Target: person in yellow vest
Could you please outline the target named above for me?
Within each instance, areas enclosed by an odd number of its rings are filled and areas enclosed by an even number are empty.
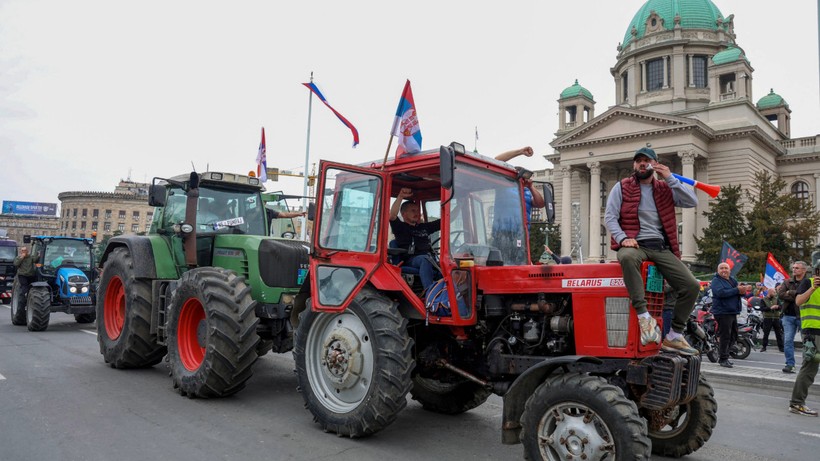
[[[817,343],[820,338],[820,263],[815,268],[815,273],[809,288],[796,296],[795,302],[800,308],[800,314],[804,349],[803,362],[796,378],[790,402],[789,410],[793,413],[808,416],[818,417],[818,412],[805,405],[807,394],[816,377],[820,363],[820,352],[817,348]]]

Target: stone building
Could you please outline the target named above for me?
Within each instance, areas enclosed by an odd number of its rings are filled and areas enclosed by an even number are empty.
[[[787,183],[787,192],[811,202],[820,210],[818,195],[820,188],[820,135],[798,138],[791,138],[790,122],[792,115],[786,100],[772,90],[756,101],[753,92],[754,69],[746,52],[736,40],[734,15],[724,16],[711,0],[647,0],[628,24],[613,67],[609,70],[614,80],[616,105],[596,116],[594,99],[591,92],[577,82],[560,93],[558,129],[551,144],[555,152],[545,156],[555,167],[544,176],[555,184],[556,216],[561,225],[562,253],[589,261],[615,259],[603,221],[603,214],[608,193],[617,181],[631,174],[633,153],[648,143],[674,172],[701,182],[719,185],[739,185],[745,190],[751,189],[756,171],[764,171],[780,175]],[[697,253],[695,239],[708,224],[703,212],[708,210],[710,199],[704,192],[698,192],[700,205],[695,209],[677,209],[683,261],[694,261]]]
[[[25,236],[50,235],[58,235],[59,229],[58,216],[46,216],[15,214],[5,214],[0,214],[0,229],[5,229],[7,238],[17,241],[18,245],[23,245]]]
[[[59,218],[59,235],[75,237],[95,237],[97,242],[101,241],[104,237],[112,235],[117,231],[123,234],[134,234],[148,232],[153,216],[154,208],[148,205],[148,184],[137,183],[130,181],[121,181],[113,193],[81,191],[62,192],[57,196],[61,203],[61,210]]]

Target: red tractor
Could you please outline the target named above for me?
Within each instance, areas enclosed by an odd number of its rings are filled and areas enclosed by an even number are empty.
[[[321,162],[309,277],[310,294],[295,324],[294,353],[300,390],[308,408],[323,430],[350,437],[368,436],[389,426],[405,406],[407,392],[427,410],[455,415],[479,406],[493,393],[503,397],[502,443],[522,443],[527,459],[560,460],[649,459],[652,453],[677,457],[697,451],[710,437],[716,422],[717,407],[712,388],[700,373],[700,358],[661,353],[657,344],[640,345],[637,317],[630,305],[619,264],[538,265],[531,263],[522,178],[530,173],[453,145],[363,166]],[[402,188],[411,188],[426,220],[441,219],[441,234],[434,237],[431,257],[439,271],[441,292],[423,292],[413,270],[396,263],[395,258],[408,250],[392,247],[389,220],[390,204]],[[650,313],[661,323],[662,278],[650,263],[644,269]]]

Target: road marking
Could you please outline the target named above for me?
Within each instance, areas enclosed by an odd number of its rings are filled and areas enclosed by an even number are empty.
[[[820,438],[820,434],[817,433],[803,432],[798,433],[801,435],[805,435],[815,437]]]
[[[0,381],[4,380],[6,379],[1,373],[0,376]]]
[[[96,332],[91,330],[81,329],[80,331],[96,336],[97,336],[97,334]]]

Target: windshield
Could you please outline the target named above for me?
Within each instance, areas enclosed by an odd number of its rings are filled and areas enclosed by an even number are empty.
[[[270,235],[276,237],[287,237],[290,235],[295,235],[295,230],[293,220],[289,218],[279,218],[270,220]],[[276,201],[270,201],[265,203],[266,209],[275,211],[281,213],[290,211],[290,210],[285,199],[281,199]]]
[[[454,197],[450,202],[450,253],[454,258],[473,257],[476,265],[523,265],[528,263],[526,226],[523,220],[523,208],[519,183],[513,178],[507,177],[474,167],[460,164],[455,171],[454,182]]]
[[[201,234],[232,233],[238,233],[265,236],[266,232],[264,206],[258,191],[225,190],[203,187],[199,187],[199,194],[196,219],[197,233]],[[161,228],[170,228],[174,225],[184,221],[187,198],[184,191],[179,188],[170,188],[168,194],[161,224]]]
[[[62,265],[71,265],[85,271],[91,270],[91,257],[90,246],[82,240],[55,239],[46,246],[43,262],[43,271],[53,271]]]
[[[17,256],[16,251],[16,247],[10,246],[0,246],[0,261],[11,261]]]

